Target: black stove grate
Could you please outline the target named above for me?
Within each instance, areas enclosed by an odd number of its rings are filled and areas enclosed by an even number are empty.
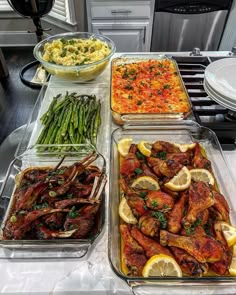
[[[215,58],[199,56],[197,57],[185,56],[187,57],[179,56],[172,56],[176,61],[178,65],[181,75],[190,98],[192,103],[193,110],[193,114],[197,122],[201,125],[211,129],[215,132],[224,150],[232,150],[236,149],[236,117],[235,113],[218,104],[209,97],[205,91],[203,85],[205,68],[213,61],[221,58]]]

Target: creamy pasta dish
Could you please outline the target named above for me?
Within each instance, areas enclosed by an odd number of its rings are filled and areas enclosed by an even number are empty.
[[[88,39],[81,39],[75,38],[68,40],[64,39],[60,39],[52,41],[45,44],[44,49],[43,59],[48,62],[54,63],[59,65],[72,66],[77,66],[81,65],[88,64],[98,61],[104,58],[110,54],[111,50],[108,45],[104,42],[95,38],[96,37],[91,37]]]

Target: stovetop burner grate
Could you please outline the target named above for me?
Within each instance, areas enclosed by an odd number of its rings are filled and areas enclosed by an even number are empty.
[[[229,110],[222,106],[218,104],[209,97],[205,91],[203,85],[205,68],[212,62],[217,59],[223,58],[224,57],[215,58],[200,56],[196,57],[188,56],[172,56],[173,59],[175,59],[179,67],[180,72],[186,88],[192,103],[193,109],[193,114],[197,122],[201,125],[209,128],[213,130],[216,134],[224,150],[231,150],[236,149],[236,116],[235,112]]]

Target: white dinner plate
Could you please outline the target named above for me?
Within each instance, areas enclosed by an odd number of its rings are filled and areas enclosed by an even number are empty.
[[[221,101],[226,104],[233,107],[236,107],[236,101],[233,101],[226,97],[220,94],[213,89],[211,87],[205,79],[204,82],[204,83],[207,89],[207,91],[211,93],[211,95],[215,96],[219,101]]]
[[[205,78],[208,83],[212,89],[213,89],[221,95],[222,95],[234,101],[236,101],[236,58],[224,58],[226,59],[221,59],[214,62],[207,66],[205,70]]]
[[[212,90],[207,84],[207,83],[204,79],[204,83],[203,85],[206,92],[209,96],[209,97],[215,101],[219,104],[223,106],[228,109],[235,111],[236,111],[236,104],[233,104],[227,100],[226,100],[220,96],[219,96],[214,92]]]

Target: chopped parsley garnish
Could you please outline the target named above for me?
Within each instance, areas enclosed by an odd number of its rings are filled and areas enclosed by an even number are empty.
[[[136,104],[138,105],[142,105],[143,101],[142,100],[138,100]]]
[[[68,41],[69,45],[73,45],[77,42],[74,40],[70,40]]]
[[[127,84],[123,87],[128,90],[132,90],[134,88],[129,84]]]
[[[202,220],[201,219],[197,219],[193,224],[190,225],[192,226],[185,228],[187,236],[188,235],[190,235],[195,233],[195,229],[197,226],[202,224]]]
[[[170,84],[166,84],[162,87],[165,89],[170,89],[171,85],[170,87]]]
[[[146,210],[148,210],[147,206],[145,205],[142,207]]]
[[[139,195],[141,198],[145,198],[147,194],[147,192],[141,191],[140,193],[139,191]]]
[[[137,159],[140,160],[145,159],[145,157],[142,153],[141,154],[138,150],[135,155],[136,155]]]
[[[161,73],[159,72],[155,72],[154,75],[155,76],[161,75]]]
[[[129,73],[129,74],[134,75],[136,73],[135,69],[131,69]]]
[[[67,48],[63,48],[62,50],[61,57],[65,57],[67,53]]]
[[[156,156],[160,159],[165,160],[167,155],[167,152],[163,151],[158,151],[160,152],[157,152]]]
[[[68,43],[69,42],[65,39],[60,39],[60,40],[63,45],[67,45]]]
[[[76,216],[80,216],[79,215],[78,211],[77,211],[75,206],[74,205],[71,209],[71,210],[68,215],[69,215],[70,219],[71,217],[72,219],[78,217]]]
[[[140,174],[144,171],[143,170],[139,168],[137,168],[133,171],[135,171],[135,173],[139,175]]]
[[[33,206],[34,211],[35,210],[38,210],[49,207],[48,203],[46,202],[45,202],[41,204],[37,204]]]
[[[159,211],[154,211],[156,212],[152,212],[152,216],[156,218],[157,218],[160,223],[161,228],[164,229],[166,228],[167,224],[167,220],[164,214],[165,213],[163,213]]]
[[[156,208],[158,205],[157,201],[155,200],[151,201],[151,203],[152,207]]]

